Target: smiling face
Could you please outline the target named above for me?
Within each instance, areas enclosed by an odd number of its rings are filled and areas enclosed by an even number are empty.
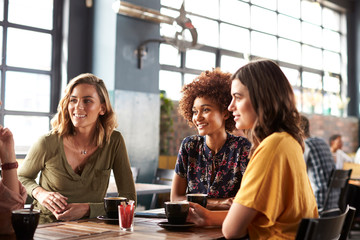
[[[203,97],[197,97],[194,101],[192,110],[193,114],[192,121],[196,127],[198,131],[199,135],[203,136],[207,135],[211,135],[219,133],[223,133],[225,130],[225,121],[228,117],[226,111],[220,111],[219,107],[207,98]]]
[[[228,108],[228,110],[232,112],[234,116],[234,119],[236,123],[236,128],[241,130],[248,129],[252,128],[257,118],[257,115],[252,105],[247,87],[241,83],[239,79],[235,79],[232,81],[231,90],[232,100]]]
[[[70,96],[68,107],[68,111],[72,122],[75,128],[82,128],[91,130],[91,129],[95,128],[97,120],[100,115],[104,115],[105,111],[105,105],[100,103],[100,99],[95,87],[95,86],[88,84],[80,84],[75,86]]]

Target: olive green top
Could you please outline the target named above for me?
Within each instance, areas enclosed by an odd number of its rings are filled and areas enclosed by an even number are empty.
[[[32,191],[40,185],[44,190],[60,193],[68,198],[68,203],[89,203],[90,207],[90,219],[105,214],[103,202],[108,187],[111,170],[113,170],[119,195],[131,199],[136,200],[136,192],[124,139],[119,131],[113,130],[110,141],[101,148],[100,147],[89,157],[81,175],[75,173],[67,161],[63,144],[63,139],[57,135],[48,133],[40,138],[30,149],[21,167],[18,171],[19,179],[26,189],[28,194],[32,197]],[[36,208],[42,211],[40,223],[44,223],[56,221],[55,216],[45,207],[35,200],[34,203]],[[41,172],[39,183],[38,185],[35,180],[39,172]]]

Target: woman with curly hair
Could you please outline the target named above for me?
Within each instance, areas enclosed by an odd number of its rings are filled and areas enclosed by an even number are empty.
[[[222,72],[219,68],[212,71],[206,71],[202,73],[192,82],[184,86],[182,90],[183,95],[179,103],[179,112],[188,122],[190,126],[195,126],[199,135],[188,136],[182,141],[178,155],[171,193],[171,200],[185,200],[187,193],[204,193],[208,195],[207,208],[212,209],[228,209],[240,186],[241,180],[247,166],[250,144],[246,138],[235,136],[229,133],[235,128],[234,118],[227,109],[231,101],[230,89],[231,85],[230,78],[232,74]]]
[[[294,93],[288,80],[277,64],[270,60],[258,60],[249,63],[238,70],[232,77],[232,83],[231,87],[232,101],[228,108],[235,118],[236,128],[245,129],[252,144],[249,164],[243,178],[241,186],[229,211],[210,211],[197,204],[191,204],[188,221],[194,222],[198,225],[222,225],[222,231],[225,239],[245,239],[247,234],[250,239],[295,239],[299,223],[302,218],[314,218],[318,216],[317,205],[309,180],[303,155],[304,146],[303,137],[303,132],[300,127],[300,115],[296,108]]]
[[[113,170],[119,195],[136,200],[135,186],[133,180],[126,148],[124,140],[120,132],[114,129],[117,125],[115,113],[112,108],[107,90],[103,81],[92,74],[87,73],[79,75],[70,81],[66,88],[64,97],[59,101],[58,112],[51,121],[53,127],[51,132],[40,138],[31,148],[19,170],[19,179],[25,187],[28,194],[35,199],[34,203],[35,207],[41,210],[40,223],[50,222],[58,220],[73,220],[87,217],[91,218],[105,214],[103,202],[107,189],[111,170]],[[39,172],[41,173],[39,185],[35,180]]]

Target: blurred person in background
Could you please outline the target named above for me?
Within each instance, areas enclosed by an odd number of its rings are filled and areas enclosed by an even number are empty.
[[[310,124],[308,118],[303,115],[301,117],[301,125],[304,132],[305,146],[304,157],[307,167],[307,171],[312,188],[313,189],[318,206],[318,209],[322,209],[326,194],[328,190],[328,183],[332,172],[335,168],[335,163],[332,154],[328,145],[323,139],[316,137],[310,137]],[[327,208],[330,209],[338,207],[338,201],[340,193],[339,189],[334,189],[329,196]]]
[[[343,163],[346,162],[353,162],[353,159],[345,153],[342,149],[343,145],[342,136],[339,134],[335,134],[329,137],[329,143],[332,154],[334,160],[336,165],[336,169],[343,169]]]

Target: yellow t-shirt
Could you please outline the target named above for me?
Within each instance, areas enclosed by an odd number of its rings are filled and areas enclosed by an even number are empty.
[[[303,153],[300,145],[292,136],[285,132],[274,133],[263,140],[254,153],[248,165],[242,181],[240,189],[237,194],[234,201],[244,206],[257,210],[259,212],[250,224],[248,228],[249,235],[251,239],[295,239],[298,226],[302,218],[309,218],[318,217],[316,201],[307,175],[305,162],[303,158]]]

